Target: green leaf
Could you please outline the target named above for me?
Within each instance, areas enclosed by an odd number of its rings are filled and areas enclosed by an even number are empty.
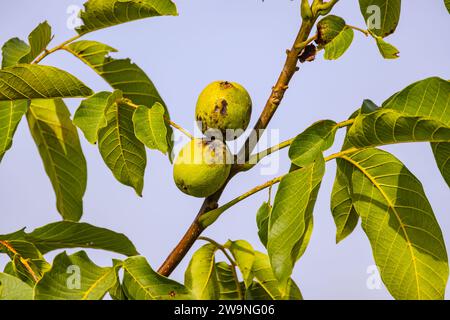
[[[42,53],[46,49],[52,38],[50,25],[45,21],[37,26],[30,34],[28,38],[29,42],[29,45],[17,38],[13,38],[6,42],[2,49],[3,53],[2,69],[8,67],[21,63],[30,63]]]
[[[86,188],[87,174],[86,162],[81,148],[78,133],[70,118],[70,112],[62,99],[48,100],[33,100],[31,105],[27,113],[27,118],[31,134],[37,146],[42,159],[46,173],[49,177],[56,195],[56,203],[58,211],[65,220],[77,221],[81,218],[83,211],[83,204],[82,200]]]
[[[450,114],[447,110],[450,98],[450,82],[446,80],[436,77],[432,77],[412,84],[403,90],[397,93],[387,100],[383,105],[383,108],[392,109],[406,115],[428,117],[441,122],[450,128]],[[448,152],[446,152],[450,147],[443,143],[439,147],[433,146],[435,150],[435,156],[438,166],[447,182],[450,180],[447,166]]]
[[[193,298],[188,289],[182,285],[174,281],[160,275],[152,269],[144,257],[138,256],[126,259],[123,263],[124,275],[123,285],[127,298],[135,300],[184,300]]]
[[[169,0],[88,0],[84,5],[84,11],[81,12],[80,17],[84,24],[77,28],[77,32],[80,34],[86,34],[86,33],[135,20],[158,16],[172,15],[173,16],[177,15],[177,10],[175,4]]]
[[[115,91],[114,93],[106,92],[100,92],[82,101],[74,116],[73,123],[82,130],[86,138],[90,143],[95,144],[98,139],[98,132],[107,125],[105,114],[110,106],[118,101],[122,96],[120,91]]]
[[[444,0],[445,4],[446,7],[449,13],[450,13],[450,0]]]
[[[347,137],[353,146],[361,148],[378,146],[397,143],[414,142],[450,142],[450,128],[443,123],[428,117],[414,116],[408,116],[390,109],[383,108],[370,114],[360,115],[355,118],[355,121],[348,131]]]
[[[224,262],[218,262],[215,266],[217,276],[218,280],[219,288],[220,295],[219,300],[240,300],[239,293],[239,289],[235,280],[233,273],[232,266]]]
[[[336,122],[329,120],[326,120],[317,122],[308,128],[302,133],[295,138],[290,147],[289,152],[289,157],[294,164],[300,167],[308,165],[314,162],[317,158],[319,156],[333,145],[336,132],[338,128]]]
[[[33,289],[28,285],[17,278],[8,274],[0,273],[0,300],[33,300]]]
[[[79,80],[70,74],[54,67],[46,66],[21,64],[0,70],[0,101],[5,101],[27,99],[65,98],[74,97],[83,97],[91,95],[93,92]]]
[[[359,113],[357,113],[350,119],[354,119],[358,114],[364,114],[371,113],[379,109],[379,106],[369,99],[365,99],[362,104],[361,109],[360,107]]]
[[[346,23],[344,19],[340,17],[333,15],[328,15],[317,23],[317,38],[316,43],[321,47],[322,47],[329,43],[337,37],[346,27]]]
[[[297,170],[291,172],[283,178],[278,188],[269,222],[268,245],[268,251],[275,276],[278,279],[283,291],[287,286],[287,282],[290,277],[295,263],[303,254],[309,239],[312,229],[312,211],[320,183],[323,177],[325,169],[325,164],[323,158],[318,158],[316,162]]]
[[[370,31],[380,37],[384,38],[391,34],[395,32],[399,22],[401,9],[401,0],[359,0],[361,12]]]
[[[116,281],[115,268],[111,267],[102,268],[92,262],[83,250],[72,255],[67,255],[65,251],[55,257],[51,270],[45,273],[43,277],[36,285],[34,291],[34,298],[37,300],[101,300]]]
[[[374,36],[378,48],[383,58],[388,59],[395,59],[399,58],[400,51],[397,48],[391,44],[387,42],[380,37],[376,36]]]
[[[444,242],[440,228],[420,182],[397,158],[387,152],[375,149],[368,149],[356,153],[350,156],[344,156],[338,160],[348,162],[353,168],[346,173],[351,183],[351,195],[355,208],[362,220],[362,226],[370,241],[376,263],[380,270],[381,276],[388,289],[396,299],[443,299],[448,276],[448,260]]]
[[[46,262],[41,253],[32,243],[22,240],[0,240],[0,253],[6,253],[12,261],[10,271],[22,280],[31,285],[32,285],[42,277],[44,273],[50,269],[50,265]]]
[[[11,148],[14,134],[20,121],[27,110],[29,105],[29,101],[23,100],[21,101],[1,101],[0,104],[0,163],[5,153],[5,152]]]
[[[215,254],[217,249],[215,245],[211,244],[206,244],[196,251],[193,256],[185,273],[185,285],[193,294],[198,300],[214,300],[219,298],[219,287],[215,265]]]
[[[163,106],[159,103],[155,103],[151,108],[144,106],[139,106],[134,113],[133,120],[135,131],[137,138],[149,148],[161,151],[164,155],[168,152],[169,147],[167,143],[167,129],[166,122],[164,118],[165,110]]]
[[[121,282],[119,274],[119,270],[123,267],[123,261],[119,260],[113,259],[113,266],[116,270],[116,281],[112,288],[108,291],[110,295],[113,300],[128,300],[128,298],[122,285]]]
[[[166,106],[153,83],[143,70],[133,63],[128,59],[113,59],[108,55],[112,52],[116,52],[116,50],[104,44],[93,41],[77,41],[63,48],[74,55],[93,69],[115,89],[122,91],[124,97],[131,100],[134,104],[152,107],[155,103],[159,103],[165,107],[165,118],[170,121],[170,116]],[[167,134],[166,135],[167,144],[169,148],[168,152],[170,160],[172,155],[173,139],[172,135],[173,131],[170,125],[166,123]]]
[[[146,157],[145,146],[135,137],[132,116],[133,118],[134,109],[127,105],[122,103],[115,103],[109,107],[106,113],[107,125],[98,132],[99,141],[98,146],[103,160],[110,169],[117,180],[127,186],[133,187],[138,195],[142,196],[145,169],[147,161]]]
[[[24,240],[33,244],[43,254],[59,249],[72,248],[88,248],[105,250],[122,254],[128,256],[137,255],[139,254],[131,241],[124,235],[107,229],[101,228],[85,223],[81,223],[66,221],[52,223],[38,228],[28,234],[22,230],[10,235],[0,236],[0,240],[6,239],[9,240]]]
[[[2,69],[18,64],[22,57],[26,56],[29,53],[30,49],[29,45],[20,39],[18,38],[12,38],[5,43],[2,47]]]
[[[29,42],[30,49],[28,54],[22,57],[17,63],[30,63],[36,58],[45,50],[52,39],[51,28],[49,24],[45,21],[37,26],[30,34],[28,38]]]
[[[251,285],[253,278],[252,267],[255,259],[255,255],[254,250],[251,244],[246,241],[242,240],[238,240],[234,241],[229,240],[225,245],[229,250],[233,256],[235,261],[241,272],[244,280],[245,286],[248,287]]]
[[[272,206],[268,203],[264,202],[257,212],[256,220],[257,220],[258,231],[258,235],[262,244],[267,248],[268,231],[270,215],[272,210]]]
[[[252,285],[246,291],[246,299],[253,300],[278,300],[282,299],[291,300],[301,300],[302,296],[297,286],[292,279],[289,279],[285,295],[283,296],[279,289],[280,285],[272,270],[269,257],[261,252],[255,251],[255,260],[252,268],[255,279]]]
[[[441,173],[450,188],[450,143],[433,143],[432,145],[432,149],[439,169],[440,169]]]
[[[325,51],[324,58],[327,60],[336,60],[340,58],[349,48],[353,41],[354,35],[354,30],[346,26],[334,39],[324,46]]]
[[[446,80],[436,77],[432,77],[414,83],[394,95],[384,102],[382,108],[391,109],[406,115],[413,116],[419,116],[432,118],[445,124],[450,127],[450,114],[447,109],[450,98],[450,82]]]
[[[350,192],[350,184],[344,171],[349,167],[346,163],[338,162],[336,176],[331,196],[331,210],[337,228],[336,235],[336,243],[340,242],[353,232],[360,218],[354,208]]]

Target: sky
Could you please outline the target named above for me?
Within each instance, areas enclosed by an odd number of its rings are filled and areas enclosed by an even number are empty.
[[[195,103],[203,87],[215,80],[235,81],[246,87],[253,99],[252,126],[256,120],[266,101],[284,63],[286,49],[291,46],[300,24],[299,1],[275,0],[177,0],[179,16],[145,19],[98,31],[84,38],[103,42],[119,50],[113,57],[129,57],[149,75],[167,104],[174,121],[193,132]],[[338,61],[325,61],[321,53],[314,62],[302,65],[271,123],[268,138],[261,142],[261,149],[277,142],[294,137],[314,122],[324,119],[343,121],[368,98],[380,104],[394,93],[414,82],[432,76],[448,79],[450,72],[450,43],[447,37],[450,19],[442,1],[403,0],[401,20],[396,33],[387,39],[401,51],[400,59],[387,61],[382,59],[373,40],[356,33],[354,42],[348,52]],[[186,196],[177,189],[172,179],[172,166],[165,156],[149,150],[143,198],[137,197],[133,190],[117,182],[103,162],[96,146],[90,145],[80,133],[82,145],[88,164],[88,181],[82,221],[126,234],[156,270],[181,237],[195,216],[203,200]],[[306,299],[391,299],[390,294],[378,280],[369,243],[360,227],[339,245],[335,244],[335,228],[330,209],[330,195],[335,173],[335,163],[329,163],[314,212],[315,224],[311,242],[305,254],[295,267],[293,276]],[[30,230],[61,219],[56,210],[54,194],[25,121],[22,121],[15,135],[13,147],[5,156],[0,166],[0,235],[26,227]],[[73,10],[81,7],[83,1],[39,0],[15,0],[3,5],[0,14],[0,44],[15,36],[24,39],[42,21],[47,20],[53,28],[55,45],[73,36]],[[428,144],[405,144],[383,148],[394,153],[421,180],[444,234],[445,242],[450,245],[449,189],[438,170]],[[257,210],[268,197],[267,192],[261,192],[230,209],[203,234],[222,243],[229,239],[246,239],[258,250],[264,249],[258,238],[255,219]],[[236,176],[227,188],[220,203],[230,200],[253,187],[289,170],[288,152],[284,151],[273,156],[250,172]],[[107,84],[87,67],[65,52],[58,52],[41,62],[69,71],[96,91],[110,90]],[[333,12],[345,18],[348,24],[365,27],[356,1],[341,1]],[[111,259],[124,257],[91,249],[88,254],[99,265],[111,265]],[[189,260],[187,257],[172,274],[173,278],[181,282]],[[80,102],[79,98],[66,101],[73,115]],[[330,153],[338,151],[343,138],[341,132]],[[0,257],[0,266],[7,261]]]

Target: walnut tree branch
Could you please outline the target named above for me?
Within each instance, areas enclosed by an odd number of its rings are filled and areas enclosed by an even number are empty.
[[[227,181],[219,191],[205,199],[195,219],[182,238],[157,271],[162,275],[169,276],[182,260],[200,235],[205,230],[200,221],[201,217],[207,212],[218,208],[218,202],[228,182],[238,173],[243,169],[238,164],[246,161],[253,150],[256,146],[262,134],[267,127],[278,108],[289,86],[290,81],[294,75],[299,69],[298,64],[300,55],[303,51],[316,21],[319,15],[332,8],[339,0],[333,0],[327,3],[321,2],[316,14],[311,17],[302,20],[302,24],[295,40],[290,50],[286,51],[287,55],[285,63],[260,116],[256,123],[252,132],[241,149],[236,158],[237,162],[234,166]]]

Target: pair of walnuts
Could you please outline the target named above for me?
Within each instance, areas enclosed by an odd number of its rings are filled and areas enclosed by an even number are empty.
[[[229,176],[233,160],[233,156],[227,146],[225,141],[235,139],[241,135],[249,125],[252,108],[251,98],[246,89],[238,83],[223,81],[217,81],[208,85],[199,96],[196,107],[196,119],[199,126],[207,138],[196,138],[187,143],[181,150],[175,161],[173,171],[174,180],[177,186],[182,192],[195,197],[206,197],[215,193],[221,188]]]

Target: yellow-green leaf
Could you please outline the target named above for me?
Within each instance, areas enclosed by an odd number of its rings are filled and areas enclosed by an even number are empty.
[[[255,255],[254,250],[251,244],[244,240],[239,240],[233,241],[229,240],[224,246],[229,249],[235,260],[237,265],[241,271],[246,288],[251,285],[253,278],[252,267],[255,259]]]
[[[347,162],[353,168],[345,173],[351,183],[351,195],[354,206],[362,221],[362,226],[370,241],[376,263],[380,270],[382,279],[390,293],[397,299],[443,299],[449,273],[447,253],[441,230],[421,184],[415,176],[394,156],[384,151],[376,149],[367,149],[348,156],[343,156],[338,160]]]
[[[19,279],[15,277],[5,273],[0,273],[0,300],[33,300],[33,290],[30,286],[23,282]]]
[[[155,103],[151,108],[144,106],[139,106],[133,116],[133,120],[136,137],[150,149],[158,150],[165,154],[168,152],[169,147],[167,143],[167,126],[164,118],[165,110],[163,106],[159,103]]]
[[[175,4],[169,0],[88,0],[84,5],[84,11],[81,12],[80,17],[83,23],[77,30],[78,34],[83,34],[104,28],[116,25],[135,20],[156,16],[173,15],[177,15],[177,10]]]
[[[291,162],[298,166],[305,166],[310,164],[316,160],[318,156],[322,156],[323,152],[330,148],[333,144],[336,132],[338,128],[336,122],[329,120],[324,120],[315,123],[295,138],[289,149],[289,155]]]
[[[122,103],[115,103],[109,107],[106,113],[106,117],[107,125],[98,132],[99,140],[98,146],[103,160],[110,169],[117,180],[127,186],[133,187],[138,195],[142,196],[145,169],[147,161],[146,156],[145,147],[135,136],[132,118],[133,117],[134,109],[127,105]]]
[[[21,63],[30,63],[42,53],[46,49],[52,38],[50,25],[45,21],[37,26],[30,34],[28,38],[29,42],[29,45],[17,38],[11,39],[5,43],[2,49],[3,55],[2,68],[4,68]]]
[[[104,44],[93,41],[77,41],[63,48],[74,55],[90,67],[109,83],[114,89],[119,90],[123,93],[123,97],[131,100],[134,104],[145,106],[150,108],[156,103],[160,103],[165,109],[164,117],[170,121],[170,116],[164,102],[153,83],[143,70],[133,63],[128,59],[113,59],[108,55],[112,52],[116,52],[116,50]],[[172,158],[173,138],[172,136],[173,132],[172,127],[166,122],[166,138],[169,158]]]
[[[391,44],[387,42],[382,38],[381,37],[375,36],[376,43],[379,50],[384,59],[395,59],[399,58],[400,51],[397,48]]]
[[[350,184],[344,172],[348,166],[344,163],[338,163],[335,181],[333,187],[331,197],[331,210],[336,226],[336,243],[338,243],[344,239],[353,232],[360,218],[354,208],[350,192]]]
[[[303,254],[310,237],[312,229],[312,213],[318,190],[325,171],[325,166],[323,158],[319,157],[315,162],[309,165],[291,172],[283,178],[278,188],[269,222],[268,244],[267,246],[273,270],[275,275],[283,289],[287,288],[287,282],[291,275],[295,263]]]
[[[31,134],[37,146],[42,159],[46,172],[49,177],[56,195],[56,204],[59,212],[65,220],[77,221],[81,218],[83,211],[83,197],[86,188],[87,174],[86,162],[81,147],[77,131],[70,118],[70,113],[64,102],[60,99],[48,99],[44,100],[33,100],[27,114],[27,118]]]
[[[123,287],[127,297],[132,300],[190,300],[194,298],[186,287],[174,281],[160,275],[152,269],[144,257],[138,256],[126,259],[123,263],[124,274]]]
[[[399,22],[401,9],[401,0],[359,0],[361,12],[370,31],[380,37],[384,38],[391,34],[395,32]]]
[[[34,298],[37,300],[101,300],[109,290],[116,282],[116,270],[112,267],[103,268],[98,266],[92,262],[83,250],[72,255],[68,255],[64,252],[55,257],[51,270],[45,273],[43,277],[37,284],[34,289]]]
[[[340,58],[349,48],[353,41],[354,35],[354,30],[346,26],[334,39],[324,46],[325,51],[324,58],[327,60],[336,60]]]
[[[19,101],[4,101],[0,102],[0,163],[6,151],[10,149],[12,145],[13,137],[19,123],[26,112],[29,106],[29,102],[25,100]]]
[[[91,95],[93,92],[79,80],[70,74],[64,71],[54,67],[35,65],[20,64],[0,70],[0,101],[4,101],[28,99],[68,98],[71,97],[83,97]]]
[[[239,289],[238,285],[241,286],[241,284],[236,283],[236,280],[233,274],[232,266],[224,262],[218,262],[215,266],[217,276],[218,280],[220,295],[219,300],[240,300],[239,293]],[[244,290],[246,288],[240,288]]]
[[[100,129],[104,128],[107,124],[105,115],[108,108],[122,98],[120,90],[113,93],[109,92],[100,92],[82,101],[74,116],[73,123],[82,130],[87,140],[93,144],[97,142],[98,138],[98,133]]]
[[[212,244],[206,244],[196,251],[193,256],[185,273],[185,285],[193,294],[198,300],[214,300],[220,298],[220,290],[215,267],[215,254],[217,250],[216,246]]]

